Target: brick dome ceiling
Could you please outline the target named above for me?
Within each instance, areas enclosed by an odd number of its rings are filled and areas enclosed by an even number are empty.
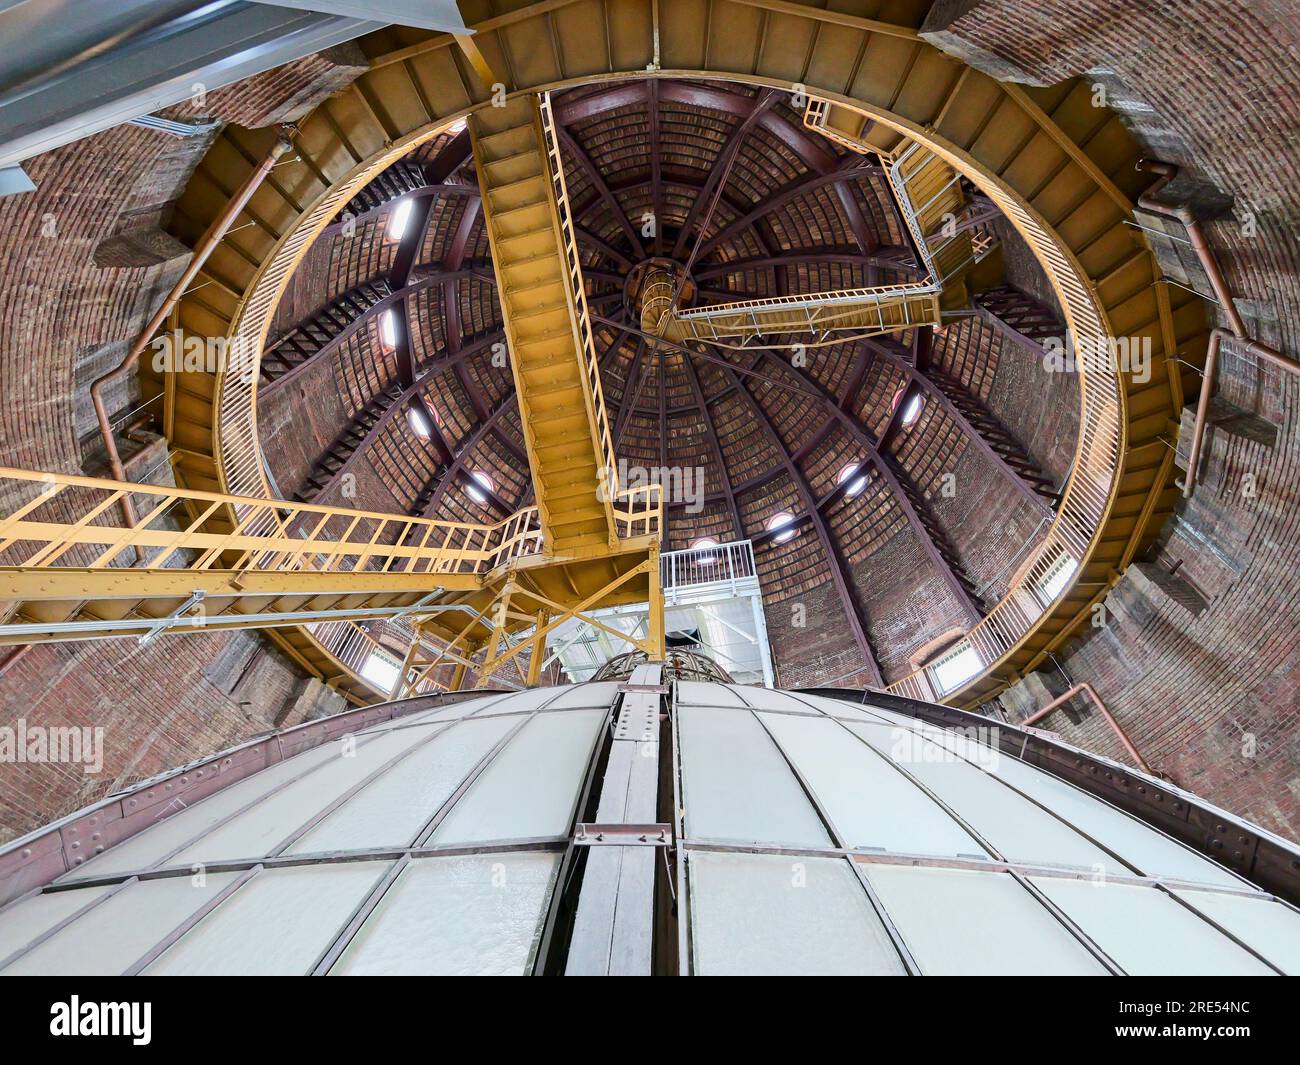
[[[669,496],[664,549],[680,549],[700,539],[753,539],[768,602],[820,610],[800,597],[809,589],[835,588],[826,610],[848,614],[863,655],[882,626],[903,627],[906,652],[968,623],[1001,597],[1022,554],[1044,527],[1045,499],[1064,476],[1072,428],[1053,424],[1036,451],[1049,459],[1026,469],[1044,503],[993,474],[985,488],[1001,505],[972,514],[938,494],[970,445],[970,420],[916,384],[918,359],[977,398],[991,387],[1003,339],[973,316],[940,330],[918,329],[867,339],[767,337],[742,349],[658,350],[641,335],[635,283],[649,259],[689,266],[689,295],[696,305],[887,284],[919,278],[914,254],[878,159],[854,154],[806,128],[788,93],[729,83],[649,80],[585,86],[553,97],[568,189],[574,212],[616,452],[629,468],[672,471],[681,491]],[[283,495],[465,521],[496,521],[533,498],[468,132],[440,134],[377,177],[309,250],[281,301],[263,363],[260,427],[272,474]],[[794,519],[785,529],[769,527],[783,513]],[[849,653],[845,670],[861,669],[861,658]],[[335,358],[304,360],[326,346]],[[888,671],[909,670],[906,657]]]

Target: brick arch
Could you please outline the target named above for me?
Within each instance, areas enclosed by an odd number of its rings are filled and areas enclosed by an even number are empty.
[[[964,634],[962,628],[956,627],[947,630],[922,644],[909,658],[914,669],[919,669],[928,664],[935,658],[947,650],[961,639]]]

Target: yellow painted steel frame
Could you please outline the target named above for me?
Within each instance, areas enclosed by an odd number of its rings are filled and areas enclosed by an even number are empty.
[[[524,681],[530,686],[537,685],[548,636],[570,618],[601,630],[645,652],[651,661],[662,661],[665,655],[664,602],[660,582],[660,561],[657,547],[652,547],[643,560],[576,602],[572,593],[559,600],[542,593],[534,581],[539,572],[512,569],[497,588],[490,604],[475,612],[463,626],[448,638],[445,630],[436,631],[429,618],[413,614],[412,637],[390,696],[395,699],[419,695],[422,684],[432,683],[436,669],[447,663],[456,663],[461,679],[467,669],[477,674],[476,688],[487,687],[499,670],[527,649],[530,655]],[[587,613],[602,606],[644,601],[651,604],[647,637],[641,640],[611,627]],[[533,604],[533,614],[510,608],[526,600]],[[511,635],[520,636],[517,643],[507,644]],[[431,639],[441,644],[440,648],[428,645]],[[486,635],[475,637],[475,630],[481,629]],[[481,649],[482,659],[474,659]]]
[[[652,550],[645,560],[574,604],[571,598],[558,602],[533,589],[508,581],[496,605],[497,614],[494,619],[478,683],[480,687],[486,685],[493,673],[527,648],[531,648],[536,663],[548,635],[566,621],[574,619],[603,631],[645,652],[651,661],[662,661],[665,653],[663,596],[659,586],[659,560],[657,550]],[[614,593],[640,575],[649,583],[645,597],[650,606],[650,627],[646,640],[637,639],[594,618],[587,611],[615,602]],[[529,599],[539,605],[537,623],[529,637],[504,650],[499,647],[506,633],[510,603],[516,599]],[[528,615],[519,615],[523,621],[534,620]],[[550,613],[547,621],[541,623],[541,615]]]
[[[1043,265],[1059,296],[1065,283],[1091,301],[1105,334],[1153,341],[1150,375],[1124,374],[1119,392],[1119,469],[1072,585],[984,673],[947,697],[966,706],[981,701],[1032,668],[1082,624],[1134,555],[1149,543],[1175,501],[1169,450],[1176,440],[1184,383],[1172,358],[1193,362],[1204,356],[1205,312],[1193,297],[1162,284],[1145,237],[1132,226],[1132,201],[1147,180],[1132,170],[1139,153],[1116,114],[1092,106],[1087,85],[1075,79],[1043,90],[1000,83],[933,48],[916,35],[929,0],[892,5],[876,19],[775,0],[547,0],[498,15],[482,0],[464,0],[462,6],[483,64],[504,73],[512,95],[607,81],[657,77],[717,79],[790,89],[797,85],[926,146],[1003,204],[1015,205],[1012,220],[1042,260],[1039,233],[1055,241],[1064,266]],[[391,27],[361,40],[372,70],[300,121],[296,160],[284,165],[251,204],[252,231],[237,225],[205,267],[205,279],[180,305],[176,325],[188,332],[261,344],[293,267],[350,196],[387,165],[489,101],[453,37]],[[228,379],[166,380],[168,434],[181,454],[180,475],[253,495],[266,494],[256,431],[256,373],[245,386]],[[232,188],[252,164],[251,135],[233,134],[215,146],[180,203],[195,228],[220,207],[211,186]]]

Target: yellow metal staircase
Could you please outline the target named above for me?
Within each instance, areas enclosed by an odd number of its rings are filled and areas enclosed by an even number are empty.
[[[770,84],[787,84],[798,70],[810,91],[840,98],[824,131],[896,163],[910,136],[962,163],[963,172],[1013,220],[1040,260],[1072,321],[1093,336],[1149,338],[1154,346],[1149,376],[1090,374],[1080,402],[1085,440],[1053,534],[1025,564],[1024,575],[970,639],[987,671],[945,698],[974,706],[1044,659],[1087,622],[1127,564],[1152,541],[1179,496],[1172,479],[1183,388],[1197,389],[1208,327],[1200,297],[1164,283],[1142,231],[1131,227],[1133,202],[1149,180],[1133,168],[1139,153],[1119,116],[1095,107],[1087,78],[1041,88],[1002,84],[937,52],[918,36],[911,10],[865,19],[817,5],[794,5],[781,0],[686,0],[648,18],[641,6],[610,1],[570,18],[549,3],[520,5],[476,24],[469,63],[455,61],[454,44],[441,34],[415,45],[383,33],[368,39],[369,71],[299,121],[294,154],[281,162],[182,299],[175,325],[194,336],[223,337],[258,348],[284,283],[308,243],[372,176],[476,106],[484,134],[503,117],[487,104],[495,77],[475,85],[483,55],[510,65],[510,80],[522,95],[565,83],[645,82],[645,74],[734,81],[739,70]],[[165,396],[165,428],[185,488],[265,497],[256,427],[256,379],[242,390],[229,380],[170,371],[145,381],[144,400]],[[182,196],[172,224],[176,237],[194,244],[229,201],[220,191],[236,187],[264,152],[269,131],[225,127]],[[612,580],[616,568],[644,564],[631,550],[598,558],[594,550],[579,563],[551,565],[540,552],[516,564],[534,590],[555,601],[585,602]],[[115,563],[109,576],[120,599],[171,598],[175,606],[210,578]],[[37,625],[76,623],[77,613],[37,623],[30,579],[21,557],[0,560],[0,618],[10,625],[36,622],[22,637],[41,639]],[[621,548],[658,539],[658,499],[616,494],[614,512]],[[330,650],[312,633],[295,659],[330,683],[345,668],[362,698],[368,692],[352,659]],[[508,172],[513,166],[524,197],[530,160],[490,151],[490,210],[509,210]],[[1063,544],[1080,563],[1074,580],[1044,613],[1032,596],[1047,567],[1057,565]],[[31,530],[38,550],[60,543],[103,497],[52,519],[64,529]],[[87,611],[78,576],[70,573],[44,594]],[[230,535],[238,521],[225,504],[200,524],[202,532]],[[487,588],[447,593],[485,610],[495,601]],[[80,555],[109,548],[80,542],[56,562],[85,567]],[[593,407],[598,456],[606,454],[603,403]],[[308,591],[295,573],[277,581],[283,594]],[[611,593],[646,596],[640,574]],[[168,616],[163,603],[144,602],[129,613]],[[728,34],[714,33],[701,54],[699,28],[726,24]],[[193,516],[173,529],[188,529],[212,502],[195,498]],[[445,627],[450,640],[469,619],[462,610]],[[513,261],[513,284],[526,285],[527,271]],[[478,645],[486,631],[478,625],[464,642]],[[0,489],[0,524],[12,514]],[[520,614],[548,605],[525,598]],[[534,152],[532,176],[545,174]]]
[[[859,154],[876,154],[883,164],[901,214],[933,284],[940,285],[942,310],[964,308],[969,302],[964,277],[988,249],[977,247],[970,231],[956,226],[969,206],[959,174],[946,160],[896,131],[857,112],[816,96],[808,101],[804,125]]]
[[[500,300],[537,500],[548,548],[558,554],[582,553],[609,547],[618,537],[609,492],[597,492],[598,485],[609,483],[611,457],[602,449],[599,428],[604,405],[587,371],[587,355],[575,298],[537,97],[530,94],[474,114],[469,124],[483,198],[483,211],[498,281]]]
[[[258,500],[166,487],[0,468],[0,645],[243,627],[391,617],[443,596],[478,595],[486,601],[485,576],[536,550],[535,514],[524,510],[493,527],[268,500]],[[116,507],[126,495],[134,499],[141,517],[134,527],[120,524]],[[223,507],[237,515],[235,527],[215,531],[209,521]]]
[[[649,274],[642,291],[642,330],[676,343],[691,341],[715,342],[798,334],[820,335],[828,331],[848,332],[860,337],[942,324],[939,293],[928,287],[908,285],[778,297],[715,305],[691,311],[672,310],[674,282],[665,270]]]
[[[923,281],[831,292],[799,294],[713,305],[685,310],[676,307],[676,283],[666,268],[649,272],[641,289],[641,328],[671,342],[733,343],[792,334],[824,336],[832,332],[863,337],[944,323],[944,312],[962,310],[970,304],[965,277],[989,249],[987,242],[977,247],[969,230],[956,225],[968,206],[959,173],[942,158],[918,144],[826,100],[812,98],[804,120],[809,127],[856,152],[878,154],[885,166],[898,207],[915,245],[925,274]]]
[[[945,310],[968,306],[969,298],[964,281],[966,275],[980,257],[969,230],[956,230],[956,223],[968,206],[958,172],[936,154],[913,142],[900,151],[887,172],[903,217],[933,280],[942,285],[941,307]]]

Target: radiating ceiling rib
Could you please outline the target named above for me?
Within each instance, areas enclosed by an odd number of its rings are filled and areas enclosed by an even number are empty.
[[[826,558],[832,579],[856,642],[863,656],[866,668],[877,687],[884,683],[877,656],[868,636],[864,613],[855,593],[856,586],[816,504],[816,499],[803,473],[794,462],[783,440],[760,403],[730,369],[722,369],[722,373],[729,379],[752,412],[765,435],[777,452],[782,464],[799,494]]]

